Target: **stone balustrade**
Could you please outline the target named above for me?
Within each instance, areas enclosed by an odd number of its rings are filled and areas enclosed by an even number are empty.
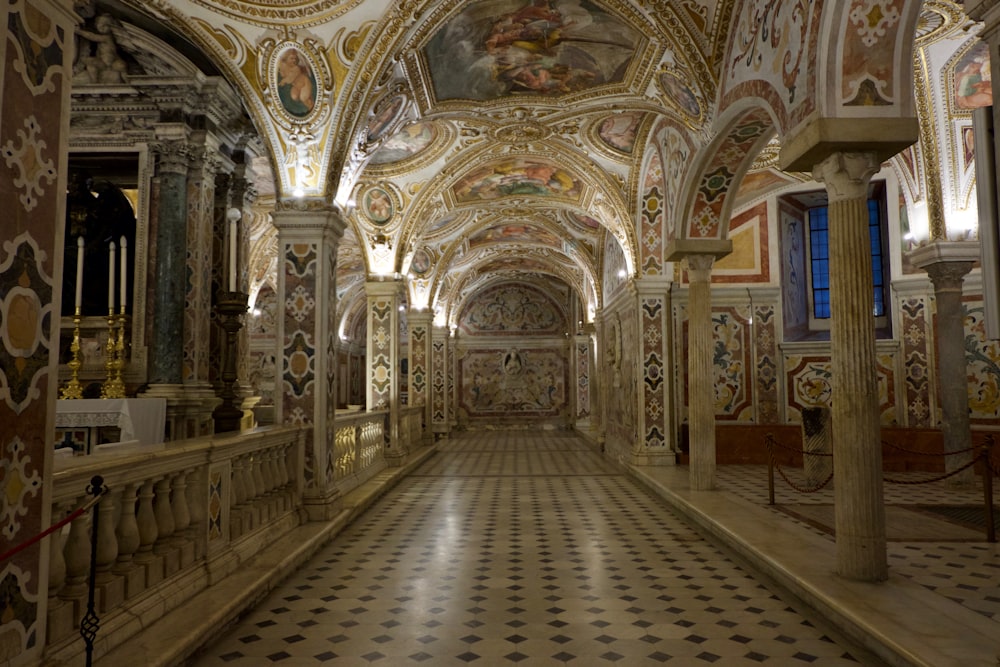
[[[99,514],[95,574],[97,614],[102,619],[94,654],[98,657],[225,576],[301,521],[302,465],[305,430],[289,427],[273,427],[240,434],[226,434],[57,461],[53,479],[52,521],[57,521],[88,500],[86,489],[94,475],[101,475],[109,490],[95,509]],[[79,622],[86,609],[91,556],[90,539],[92,512],[87,512],[49,540],[50,557],[47,641],[50,658],[69,661],[84,650],[78,632]]]
[[[400,415],[400,437],[403,442],[404,447],[408,450],[416,449],[422,445],[424,408],[420,406],[407,407],[402,409]]]
[[[337,414],[334,455],[334,480],[343,495],[366,481],[386,467],[384,456],[386,433],[386,420],[389,413],[385,411]]]

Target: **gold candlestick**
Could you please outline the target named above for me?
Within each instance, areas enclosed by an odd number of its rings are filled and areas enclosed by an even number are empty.
[[[118,337],[116,343],[115,366],[115,377],[117,385],[121,386],[122,396],[123,398],[125,395],[124,379],[123,377],[126,364],[126,355],[125,332],[126,317],[124,305],[122,306],[121,311],[118,317]]]
[[[113,309],[109,309],[108,324],[108,339],[105,348],[105,362],[106,378],[102,386],[101,399],[124,398],[124,386],[120,376],[116,373],[117,361],[117,347],[118,343],[115,331],[116,318]]]
[[[70,349],[72,356],[71,360],[67,364],[71,372],[71,378],[67,384],[61,389],[61,399],[82,399],[83,387],[79,381],[79,372],[82,365],[80,358],[80,334],[81,312],[81,308],[76,308],[73,319],[74,325],[74,329],[73,338]]]

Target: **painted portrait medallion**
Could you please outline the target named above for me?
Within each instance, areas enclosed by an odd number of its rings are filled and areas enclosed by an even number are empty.
[[[626,112],[613,114],[602,120],[598,128],[598,136],[607,146],[617,151],[630,155],[633,151],[639,126],[646,115],[640,112]]]
[[[373,143],[382,139],[391,127],[405,104],[406,98],[402,95],[397,95],[386,103],[379,105],[374,115],[369,121],[367,128],[368,131],[367,138],[368,143]]]
[[[661,87],[668,98],[677,108],[694,120],[700,119],[702,113],[701,106],[694,92],[674,71],[660,72],[659,80]]]
[[[589,0],[503,0],[499,2],[489,1],[471,3],[438,30],[428,41],[423,53],[430,70],[435,94],[439,101],[455,99],[489,100],[511,95],[554,96],[581,91],[606,84],[622,82],[644,39],[634,28]]]
[[[373,222],[380,225],[386,223],[393,217],[395,210],[395,206],[391,194],[384,189],[379,187],[375,187],[368,190],[363,197],[363,211],[368,218]]]
[[[411,261],[410,271],[418,275],[424,275],[430,269],[431,263],[431,259],[426,249],[420,248],[415,252]]]
[[[284,49],[278,54],[275,62],[274,83],[278,98],[284,111],[294,118],[306,118],[316,109],[318,85],[314,68],[302,49],[293,46]]]

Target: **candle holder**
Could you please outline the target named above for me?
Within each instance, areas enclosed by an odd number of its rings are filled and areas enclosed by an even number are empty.
[[[102,386],[101,399],[125,398],[124,385],[118,365],[117,351],[118,347],[118,337],[115,332],[116,326],[116,318],[112,309],[109,309],[108,322],[108,338],[105,348],[105,364],[106,378]]]
[[[80,349],[81,351],[80,339],[81,310],[77,307],[73,318],[74,326],[73,337],[70,349],[72,355],[71,359],[67,364],[71,372],[71,378],[67,384],[61,389],[61,399],[83,399],[83,387],[79,381],[79,372],[82,365],[80,358]]]
[[[242,410],[235,405],[236,394],[234,390],[234,385],[237,379],[236,362],[237,334],[243,325],[242,316],[246,313],[248,305],[248,295],[239,291],[219,292],[217,308],[222,320],[221,324],[226,334],[222,348],[223,361],[221,375],[222,387],[218,394],[221,402],[213,412],[216,433],[239,430],[243,415]]]
[[[121,386],[122,394],[121,398],[125,396],[124,385],[124,370],[127,362],[126,357],[125,327],[126,323],[126,315],[124,305],[118,317],[118,334],[115,346],[115,380],[116,386]]]

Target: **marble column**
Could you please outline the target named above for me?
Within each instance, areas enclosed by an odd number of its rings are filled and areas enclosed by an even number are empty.
[[[846,578],[874,582],[887,579],[886,527],[883,493],[879,398],[876,371],[873,286],[867,201],[870,178],[879,169],[879,162],[874,153],[833,153],[814,168],[813,177],[827,187],[829,225],[832,373],[833,392],[831,421],[833,436],[837,572]]]
[[[968,401],[967,362],[965,352],[964,315],[962,305],[962,287],[964,279],[979,258],[980,250],[978,243],[938,240],[910,252],[911,263],[927,271],[934,288],[936,308],[936,328],[935,343],[940,402],[942,413],[941,425],[945,453],[969,449],[972,445]],[[946,472],[952,472],[973,460],[974,452],[944,457]],[[948,479],[948,483],[957,486],[970,486],[974,481],[974,471],[972,466]]]
[[[309,520],[328,520],[338,513],[341,495],[334,484],[333,455],[335,448],[334,417],[337,385],[336,252],[346,224],[338,212],[330,208],[322,199],[279,200],[272,217],[278,232],[278,349],[276,353],[279,385],[275,391],[276,415],[280,415],[280,423],[307,427],[303,475],[305,487],[304,504]]]
[[[433,314],[428,311],[411,311],[408,315],[409,337],[409,405],[423,408],[423,431],[425,443],[431,436],[429,427],[432,422],[430,391],[430,364],[432,356],[431,345],[432,335],[431,331]]]
[[[711,254],[688,254],[686,259],[689,282],[688,327],[688,411],[690,464],[689,468],[690,486],[692,490],[710,490],[715,488],[716,456],[715,421],[715,396],[713,376],[713,338],[711,312],[711,269],[715,256]]]
[[[157,156],[155,181],[158,192],[158,202],[155,247],[156,272],[153,293],[153,316],[150,340],[150,360],[149,377],[150,385],[180,386],[183,380],[184,340],[183,334],[185,301],[187,232],[186,216],[187,206],[187,175],[189,160],[189,148],[186,140],[161,141],[155,148]]]
[[[447,438],[450,431],[449,424],[450,417],[447,393],[447,381],[449,357],[449,330],[447,326],[433,326],[431,333],[430,384],[431,431],[436,439]]]
[[[368,301],[367,372],[367,410],[372,411],[389,411],[386,439],[386,460],[391,465],[400,465],[405,458],[407,451],[399,436],[400,386],[400,333],[399,310],[402,301],[403,287],[401,282],[394,280],[366,282],[365,288]]]

